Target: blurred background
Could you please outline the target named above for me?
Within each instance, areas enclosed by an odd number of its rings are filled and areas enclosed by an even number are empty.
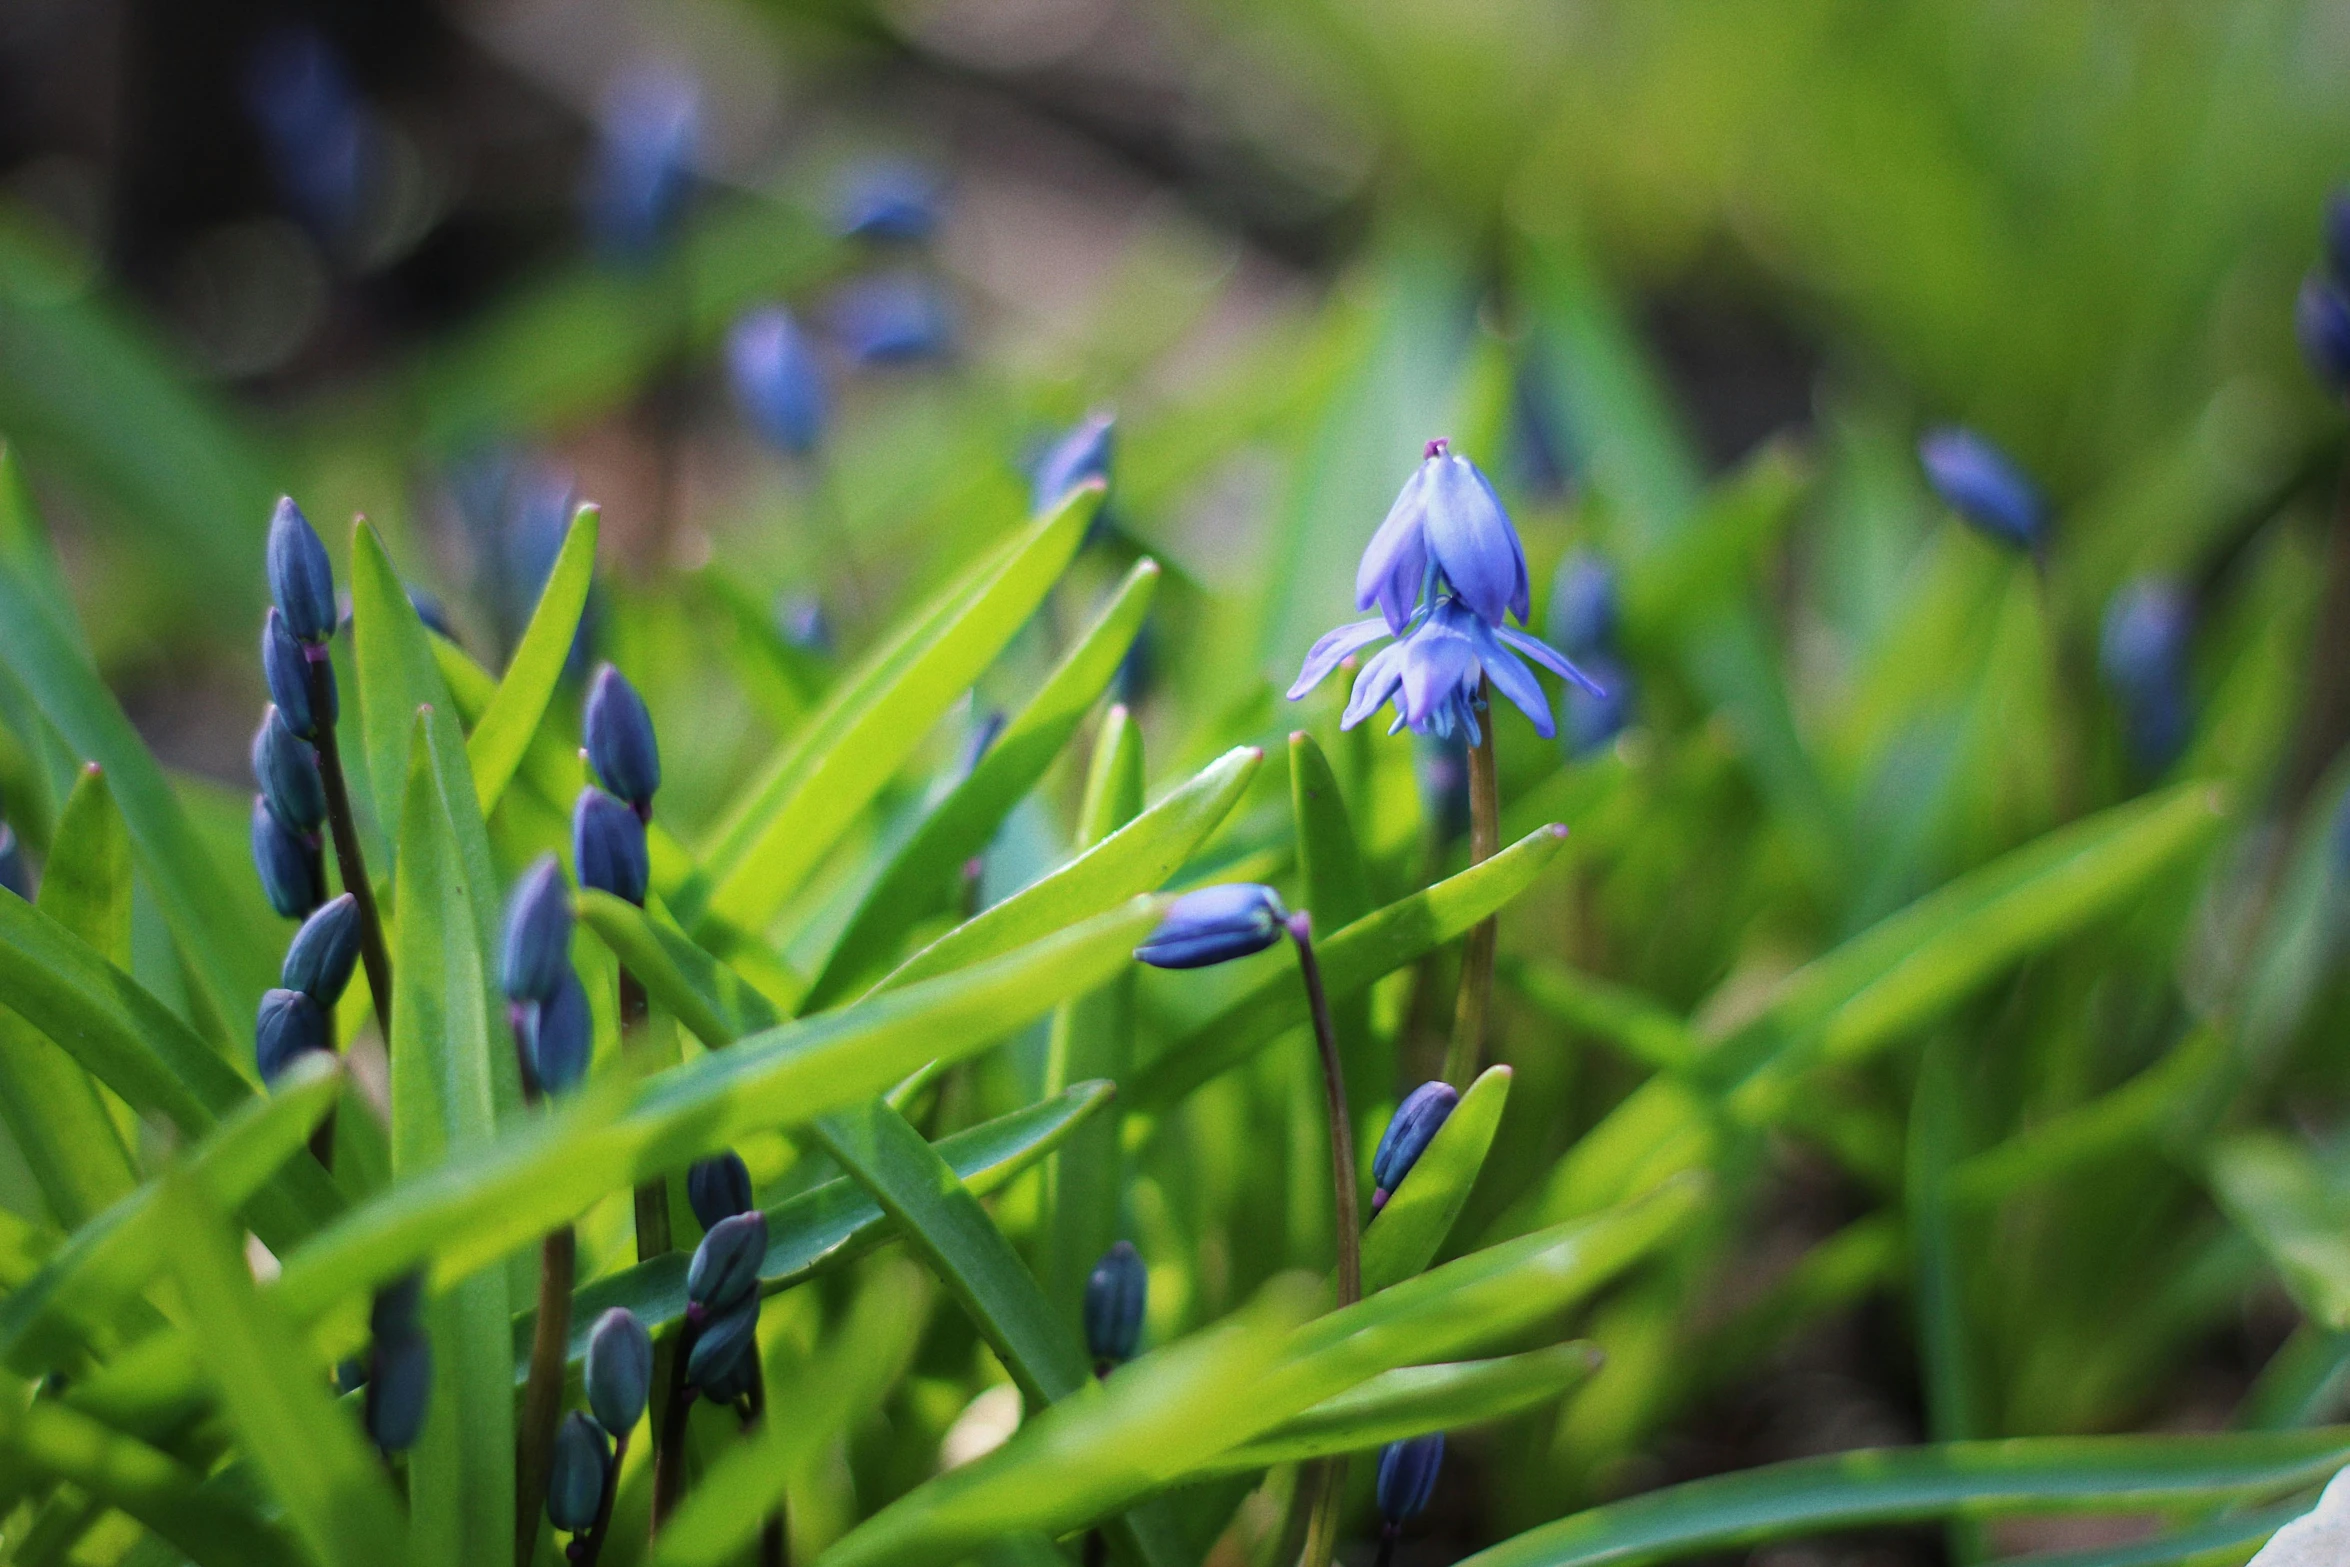
[[[1456,1246],[1596,1207],[1656,1151],[1623,1112],[1673,1037],[1724,1038],[1798,965],[1999,853],[2153,788],[2224,785],[2228,825],[2126,903],[1888,1049],[1834,1067],[1743,1164],[1708,1240],[1602,1310],[1609,1370],[1562,1406],[1459,1446],[1422,1561],[1660,1480],[1871,1441],[2325,1418],[2346,1346],[2278,1282],[2276,1234],[2210,1172],[2223,1135],[2282,1126],[2310,1190],[2343,1204],[2335,764],[2350,727],[2350,544],[2335,516],[2342,419],[2295,349],[2294,295],[2323,257],[2323,199],[2350,169],[2350,7],[2335,0],[1789,0],[1661,6],[1634,0],[368,0],[0,0],[0,420],[34,507],[0,506],[11,551],[38,512],[106,678],[239,869],[266,518],[290,490],[341,558],[354,512],[381,524],[421,604],[492,670],[518,634],[576,497],[605,508],[593,645],[647,688],[671,768],[662,810],[692,832],[895,617],[1026,511],[1039,461],[1089,413],[1115,413],[1109,518],[1074,581],[973,706],[1023,695],[1113,571],[1146,551],[1169,568],[1144,651],[1124,674],[1161,788],[1226,747],[1312,726],[1337,756],[1384,896],[1459,861],[1457,756],[1335,730],[1338,693],[1279,700],[1312,637],[1347,614],[1355,557],[1429,437],[1448,434],[1495,477],[1526,536],[1549,633],[1609,680],[1608,703],[1561,704],[1561,745],[1502,721],[1510,830],[1569,821],[1572,866],[1503,922],[1511,1118]],[[1311,1086],[1295,1039],[1170,1111],[1143,1153],[1133,1203],[1160,1338],[1221,1314],[1276,1268],[1327,1254],[1311,1191]],[[967,1341],[922,1347],[877,1436],[851,1431],[794,1526],[816,1543],[920,1474],[975,1377]],[[1915,1165],[1922,1081],[1962,1156],[2140,1086],[2118,1128],[1924,1226]],[[1919,432],[1948,422],[1981,429],[2046,490],[2041,563],[1953,519],[1918,471]],[[1368,1132],[1433,1063],[1449,977],[1439,961],[1375,995],[1356,1090]],[[67,773],[21,691],[0,679],[0,803],[37,853]],[[991,897],[1065,854],[1079,768],[1016,815],[986,868]],[[1222,867],[1286,874],[1286,780],[1271,776],[1228,834]],[[1961,1543],[1918,1531],[1771,1561],[1938,1561]],[[1205,1004],[1145,987],[1161,1039]],[[2155,655],[2132,665],[2126,609],[2153,603]],[[1968,1546],[2013,1553],[2099,1544],[2056,1532]],[[775,934],[785,959],[823,923],[812,903]]]

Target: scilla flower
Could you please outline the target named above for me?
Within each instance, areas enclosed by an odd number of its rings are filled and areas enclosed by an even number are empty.
[[[1134,953],[1139,960],[1162,969],[1185,969],[1209,966],[1262,951],[1282,939],[1287,911],[1272,888],[1256,884],[1228,884],[1201,889],[1177,898],[1158,927]]]
[[[1385,1525],[1391,1531],[1426,1510],[1444,1457],[1445,1439],[1440,1432],[1388,1444],[1380,1453],[1377,1471],[1376,1498]]]
[[[1926,432],[1917,446],[1921,465],[1936,494],[1963,520],[1985,534],[2016,547],[2036,551],[2043,545],[2046,522],[2045,506],[2036,486],[2002,450],[1976,431],[1959,427],[1942,427]]]
[[[1450,451],[1448,439],[1429,441],[1422,462],[1405,485],[1359,561],[1356,582],[1356,608],[1365,610],[1377,605],[1391,634],[1402,635],[1416,603],[1428,595],[1434,577],[1440,576],[1458,598],[1491,624],[1500,625],[1509,614],[1525,620],[1531,603],[1527,567],[1516,531],[1489,482],[1472,461]]]
[[[907,364],[944,356],[952,345],[953,325],[949,304],[933,282],[916,273],[894,273],[858,279],[844,285],[832,301],[828,322],[845,350],[858,363],[869,365]]]
[[[1396,1110],[1375,1151],[1372,1166],[1374,1189],[1371,1205],[1374,1215],[1381,1210],[1431,1143],[1459,1101],[1459,1093],[1443,1081],[1431,1081],[1414,1090]]]
[[[689,1204],[705,1231],[715,1228],[722,1221],[753,1210],[755,1203],[751,1179],[747,1167],[739,1155],[730,1149],[692,1164],[687,1181]]]
[[[1392,700],[1397,712],[1390,733],[1403,728],[1447,738],[1462,732],[1474,745],[1482,738],[1476,703],[1484,680],[1519,707],[1543,738],[1556,733],[1548,700],[1520,653],[1596,695],[1603,689],[1574,664],[1539,639],[1484,618],[1457,596],[1443,595],[1413,615],[1398,640],[1363,664],[1340,724],[1350,729]],[[1316,642],[1288,696],[1293,700],[1303,697],[1351,654],[1389,634],[1383,618],[1340,627]]]
[[[735,323],[727,340],[727,366],[736,402],[757,434],[777,451],[790,456],[805,456],[818,445],[825,427],[829,401],[823,371],[814,347],[789,311],[778,305],[750,310]]]
[[[582,1378],[587,1400],[598,1424],[618,1436],[626,1437],[643,1414],[649,1395],[653,1366],[652,1339],[640,1320],[630,1310],[615,1307],[603,1313],[590,1333]]]

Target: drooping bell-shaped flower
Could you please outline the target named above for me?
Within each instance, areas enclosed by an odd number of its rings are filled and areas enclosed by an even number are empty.
[[[1919,460],[1932,487],[1945,504],[1979,531],[2019,549],[2037,551],[2045,543],[2046,509],[2039,490],[2007,454],[1979,432],[1950,425],[1930,430],[1918,441]]]
[[[857,279],[843,286],[832,300],[827,321],[843,349],[857,363],[869,365],[909,364],[941,357],[950,350],[954,334],[952,312],[937,285],[919,273],[897,272]]]
[[[1483,472],[1441,438],[1428,443],[1423,460],[1403,488],[1360,559],[1356,580],[1356,608],[1378,607],[1390,633],[1401,635],[1435,574],[1476,613],[1497,627],[1512,613],[1523,622],[1530,608],[1530,589],[1523,549],[1513,524]]]
[[[281,986],[308,995],[322,1007],[333,1008],[347,988],[360,955],[361,924],[355,897],[347,891],[324,903],[299,927],[281,967]]]
[[[633,686],[613,665],[606,664],[597,672],[586,700],[583,723],[585,745],[599,781],[613,795],[629,804],[641,818],[649,821],[653,799],[661,780],[658,744],[648,710]]]
[[[1371,1205],[1374,1215],[1382,1209],[1433,1140],[1458,1103],[1459,1093],[1443,1081],[1431,1081],[1416,1088],[1395,1111],[1377,1146],[1372,1166],[1374,1188]]]
[[[1148,1272],[1132,1243],[1121,1239],[1107,1251],[1090,1272],[1083,1299],[1082,1318],[1089,1353],[1100,1375],[1132,1358],[1138,1348],[1147,1298]]]
[[[588,227],[602,249],[625,261],[641,262],[656,251],[672,230],[690,192],[701,127],[701,93],[693,79],[672,67],[647,62],[627,70],[613,81],[600,105],[598,139],[588,172],[584,201]]]
[[[1536,637],[1484,619],[1455,596],[1445,595],[1417,615],[1399,639],[1363,663],[1340,723],[1350,729],[1393,700],[1397,715],[1390,732],[1404,727],[1445,738],[1462,732],[1475,744],[1481,736],[1477,702],[1485,680],[1520,708],[1543,738],[1556,733],[1547,697],[1520,654],[1595,693],[1601,689],[1581,669]],[[1294,701],[1307,693],[1351,654],[1388,634],[1383,619],[1352,624],[1329,633],[1309,652],[1303,671],[1288,693]]]
[[[1287,911],[1272,888],[1256,884],[1227,884],[1200,889],[1177,898],[1160,924],[1134,954],[1140,960],[1158,968],[1185,969],[1209,966],[1264,951],[1282,938]]]
[[[814,345],[788,310],[778,305],[751,310],[737,321],[727,337],[727,365],[734,398],[750,425],[769,446],[788,456],[805,456],[818,446],[826,425],[829,401],[822,365]]]
[[[653,1345],[648,1331],[633,1312],[617,1306],[602,1313],[591,1331],[584,1363],[583,1380],[587,1401],[597,1421],[605,1430],[621,1437],[630,1432],[642,1415],[648,1399],[653,1367]]]

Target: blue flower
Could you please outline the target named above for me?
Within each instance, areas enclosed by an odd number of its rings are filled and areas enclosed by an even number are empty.
[[[822,367],[814,347],[787,309],[772,306],[749,311],[734,324],[727,341],[727,363],[734,396],[753,429],[773,448],[790,456],[805,456],[819,444],[826,422],[829,402]]]
[[[587,1402],[597,1421],[607,1431],[624,1436],[634,1428],[647,1403],[652,1372],[653,1348],[648,1330],[630,1310],[615,1307],[601,1314],[590,1334],[584,1362],[583,1381]]]
[[[759,1272],[769,1242],[765,1215],[755,1209],[724,1219],[709,1228],[690,1260],[686,1281],[688,1304],[709,1315],[723,1314],[758,1294]]]
[[[1446,439],[1428,442],[1423,461],[1407,481],[1361,557],[1356,577],[1356,608],[1378,607],[1390,632],[1401,636],[1420,602],[1441,582],[1481,617],[1497,627],[1512,613],[1523,622],[1531,605],[1525,556],[1513,524],[1487,479],[1471,460],[1451,452]]]
[[[1597,695],[1602,689],[1579,668],[1542,641],[1506,625],[1487,621],[1456,597],[1447,594],[1412,616],[1398,640],[1365,663],[1357,676],[1341,725],[1350,729],[1392,700],[1398,709],[1390,734],[1407,726],[1419,734],[1449,738],[1457,732],[1478,744],[1482,734],[1476,714],[1481,681],[1487,680],[1522,711],[1544,739],[1556,733],[1548,701],[1520,653]],[[1383,617],[1339,627],[1316,642],[1288,696],[1299,700],[1349,656],[1390,633]]]
[[[687,1188],[690,1207],[706,1232],[727,1219],[752,1210],[756,1206],[750,1174],[740,1155],[730,1149],[694,1163],[688,1171]]]
[[[692,165],[699,144],[701,111],[699,87],[688,77],[662,66],[640,66],[620,76],[605,94],[600,113],[599,137],[590,167],[584,204],[590,229],[603,248],[625,260],[642,261],[658,248],[673,226],[691,189]]]
[[[308,994],[298,990],[279,988],[266,991],[259,1006],[256,1028],[256,1066],[264,1083],[273,1082],[300,1054],[328,1049],[330,1017],[322,1006]]]
[[[12,828],[0,822],[0,888],[28,902],[33,898],[33,890],[18,840]]]
[[[2329,393],[2339,397],[2350,391],[2350,296],[2346,296],[2341,286],[2314,273],[2304,280],[2295,303],[2295,328],[2300,347],[2312,373]]]
[[[315,836],[302,834],[280,821],[263,796],[255,795],[251,815],[251,849],[268,902],[281,917],[299,919],[307,917],[325,899],[325,881],[321,845]]]
[[[285,722],[277,705],[269,705],[253,740],[250,757],[255,779],[271,809],[287,826],[299,832],[314,833],[324,824],[327,808],[323,782],[314,748],[296,735]]]
[[[567,1093],[585,1077],[593,1052],[593,1022],[589,999],[575,972],[566,965],[549,999],[515,1004],[511,1013],[532,1087],[550,1096]]]
[[[948,305],[935,284],[916,273],[894,273],[854,280],[834,295],[829,315],[831,328],[853,360],[867,365],[906,364],[944,356],[952,343],[953,325]]]
[[[1176,898],[1162,922],[1134,953],[1139,960],[1162,969],[1186,969],[1209,966],[1263,951],[1281,939],[1288,913],[1272,888],[1256,884],[1228,884],[1205,888]]]
[[[937,224],[938,181],[928,170],[902,159],[871,159],[850,167],[837,182],[834,192],[833,227],[840,237],[887,243],[916,244],[928,238]]]
[[[1548,640],[1571,658],[1581,660],[1614,647],[1619,613],[1616,571],[1604,560],[1588,550],[1575,550],[1562,559],[1555,574],[1545,624]]]
[[[1928,431],[1918,445],[1919,460],[1934,491],[1961,518],[1988,535],[2021,549],[2036,550],[2044,543],[2045,507],[2037,487],[2005,453],[1978,432],[1959,427],[1943,427]]]
[[[2100,669],[2123,711],[2124,731],[2134,765],[2146,775],[2158,774],[2168,767],[2185,747],[2191,728],[2185,665],[2193,613],[2187,597],[2174,583],[2142,578],[2118,589],[2108,604],[2101,628]]]
[[[1147,1298],[1148,1273],[1132,1243],[1121,1239],[1106,1252],[1090,1273],[1084,1293],[1082,1315],[1088,1350],[1100,1375],[1132,1358],[1138,1347]]]
[[[601,789],[584,787],[576,803],[573,820],[574,861],[580,886],[608,893],[641,907],[649,886],[649,859],[645,823],[632,808]]]
[[[281,194],[321,239],[333,245],[351,238],[359,225],[381,155],[375,122],[353,86],[341,57],[328,40],[308,27],[286,27],[267,35],[253,51],[245,75],[245,96]]]
[[[292,636],[305,644],[322,644],[331,638],[339,620],[331,564],[321,540],[290,496],[279,499],[271,521],[265,551],[266,570],[272,596]]]
[[[388,1336],[379,1331],[375,1337],[364,1403],[364,1421],[371,1440],[385,1453],[402,1452],[413,1446],[420,1435],[428,1410],[432,1379],[432,1354],[429,1340],[420,1329],[414,1328]]]
[[[1417,1516],[1428,1504],[1444,1456],[1445,1440],[1441,1432],[1388,1444],[1381,1452],[1377,1468],[1376,1496],[1380,1512],[1388,1525],[1396,1526]]]
[[[543,1002],[553,997],[570,967],[569,953],[574,919],[569,890],[555,854],[547,852],[527,868],[508,900],[501,943],[500,982],[502,992],[511,1002]]]
[[[360,952],[360,921],[355,898],[346,892],[323,904],[299,927],[281,967],[281,986],[308,995],[324,1007],[332,1008],[341,998],[353,974]]]
[[[1054,439],[1039,456],[1032,471],[1032,510],[1041,514],[1079,486],[1094,480],[1107,485],[1114,449],[1115,415],[1098,411]]]
[[[1382,1209],[1427,1148],[1459,1102],[1458,1092],[1442,1081],[1429,1081],[1414,1090],[1395,1111],[1377,1146],[1371,1167],[1374,1185],[1372,1208],[1374,1215]]]
[[[549,1522],[556,1530],[577,1535],[591,1528],[600,1510],[612,1453],[605,1431],[586,1414],[574,1410],[566,1415],[556,1431],[549,1462],[546,1507]]]
[[[642,819],[649,820],[653,798],[661,779],[659,751],[650,715],[634,687],[609,663],[598,671],[586,700],[583,725],[585,744],[591,764],[605,789],[630,805]]]

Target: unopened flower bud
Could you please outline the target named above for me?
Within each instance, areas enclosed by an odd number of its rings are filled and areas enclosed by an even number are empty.
[[[769,1242],[765,1215],[756,1209],[721,1220],[707,1231],[690,1261],[686,1284],[688,1302],[713,1315],[724,1313],[757,1293],[759,1271]]]
[[[1148,1273],[1132,1243],[1121,1239],[1102,1256],[1089,1275],[1083,1301],[1083,1322],[1089,1354],[1100,1372],[1131,1359],[1138,1347],[1147,1297]]]
[[[598,1423],[617,1436],[633,1430],[647,1403],[653,1364],[653,1345],[647,1329],[635,1315],[624,1308],[612,1308],[601,1315],[590,1334],[583,1375],[587,1401]]]
[[[325,792],[315,751],[309,743],[295,735],[274,704],[268,707],[251,746],[251,763],[257,783],[270,806],[287,825],[303,832],[316,832],[324,822],[326,813]]]
[[[688,1172],[687,1189],[691,1207],[705,1232],[725,1220],[753,1210],[755,1199],[747,1166],[737,1153],[730,1149],[717,1155],[695,1162]]]
[[[1918,453],[1929,482],[1945,504],[1976,529],[2016,548],[2037,549],[2044,540],[2045,506],[2037,488],[2007,454],[1978,432],[1960,427],[1944,427],[1929,431],[1919,442]]]
[[[1440,1432],[1388,1444],[1380,1453],[1377,1469],[1376,1494],[1379,1508],[1388,1525],[1400,1525],[1421,1513],[1428,1504],[1444,1456],[1445,1438]]]
[[[365,1397],[365,1425],[371,1439],[385,1453],[402,1452],[413,1446],[420,1435],[428,1410],[432,1378],[432,1354],[429,1340],[419,1328],[375,1339]]]
[[[580,1411],[571,1411],[557,1428],[549,1460],[546,1506],[549,1521],[556,1530],[577,1535],[592,1527],[600,1510],[611,1456],[609,1439],[596,1421]]]
[[[321,905],[301,926],[290,945],[281,970],[281,984],[288,990],[303,992],[328,1009],[336,1004],[348,986],[360,953],[360,921],[355,898],[347,891]]]
[[[768,445],[788,456],[803,456],[815,449],[822,437],[828,413],[828,397],[822,367],[813,346],[790,312],[779,305],[746,312],[731,329],[727,345],[728,371],[735,398],[749,424]]]
[[[324,545],[291,497],[281,497],[272,516],[266,547],[266,566],[272,597],[291,634],[303,643],[322,643],[331,638],[338,618],[332,568]]]
[[[569,972],[573,914],[570,893],[556,855],[548,852],[532,864],[519,880],[507,904],[501,952],[500,979],[502,992],[511,1001],[547,1002],[555,993],[563,976]]]
[[[649,818],[652,800],[661,780],[658,747],[650,715],[637,691],[616,668],[607,663],[597,673],[586,701],[583,725],[585,743],[593,769],[605,789],[634,808],[639,816]]]
[[[706,1321],[695,1340],[687,1365],[687,1381],[713,1402],[729,1403],[746,1391],[757,1365],[757,1329],[760,1301],[754,1292]]]
[[[333,725],[338,715],[338,701],[331,662],[321,661],[326,701],[322,710],[313,705],[310,682],[313,661],[303,643],[296,639],[282,614],[273,606],[265,617],[261,646],[262,665],[271,700],[279,709],[286,726],[300,739],[315,740],[320,724]]]
[[[256,1065],[264,1083],[273,1082],[293,1060],[305,1052],[328,1049],[330,1016],[318,1002],[299,990],[279,988],[267,991],[261,1001],[256,1024]]]
[[[263,796],[255,795],[252,809],[251,844],[254,861],[271,908],[284,918],[303,919],[323,902],[325,891],[323,859],[318,839],[297,832],[279,820]]]
[[[30,902],[33,895],[32,885],[16,834],[6,823],[0,823],[0,888]]]
[[[633,809],[599,788],[583,788],[574,810],[573,829],[574,860],[581,886],[602,891],[641,907],[649,886],[650,872],[645,823]]]
[[[524,1058],[537,1092],[558,1096],[571,1090],[585,1077],[593,1055],[593,1022],[589,999],[577,975],[566,967],[550,1000],[521,1004],[516,1016]]]
[[[1378,1144],[1372,1164],[1374,1187],[1372,1206],[1374,1215],[1382,1208],[1424,1152],[1459,1101],[1458,1092],[1442,1080],[1423,1084],[1408,1095],[1393,1115]]]
[[[1140,961],[1166,969],[1187,969],[1213,965],[1261,951],[1280,940],[1287,911],[1272,888],[1256,884],[1229,884],[1204,888],[1176,899],[1161,924],[1134,954]]]

